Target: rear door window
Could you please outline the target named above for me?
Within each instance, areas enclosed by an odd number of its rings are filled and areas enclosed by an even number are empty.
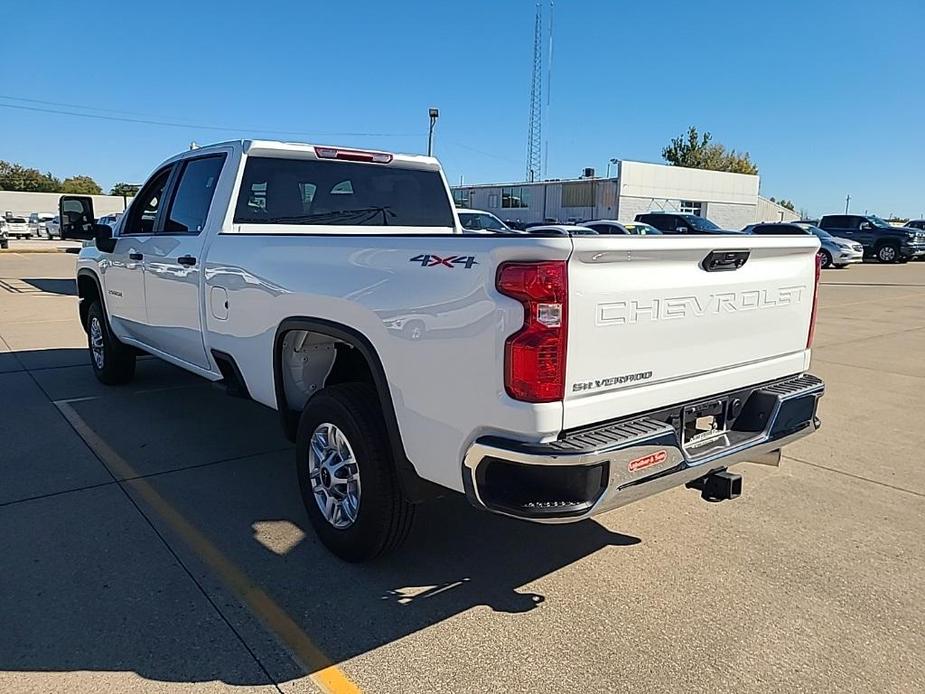
[[[453,227],[454,223],[450,200],[439,172],[378,164],[260,157],[251,157],[247,159],[233,222],[248,224],[270,224]]]
[[[184,163],[165,224],[165,234],[185,233],[197,234],[203,230],[219,176],[225,159],[225,155],[216,155],[188,160]]]

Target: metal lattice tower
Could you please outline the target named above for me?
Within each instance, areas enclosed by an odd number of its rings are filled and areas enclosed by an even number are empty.
[[[537,180],[540,176],[542,160],[542,18],[542,4],[537,2],[536,9],[530,106],[527,147],[526,180],[531,181]]]

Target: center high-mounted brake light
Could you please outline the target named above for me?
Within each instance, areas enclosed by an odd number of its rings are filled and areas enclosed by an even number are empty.
[[[823,258],[822,253],[817,253],[815,259],[815,278],[813,295],[811,316],[806,346],[807,349],[811,348],[814,339],[814,335],[817,313],[819,287]]]
[[[515,262],[501,264],[497,274],[496,285],[499,292],[520,301],[524,310],[524,325],[507,339],[505,345],[505,371],[504,378],[506,391],[514,399],[534,403],[558,401],[564,399],[568,310],[567,261]]]
[[[314,149],[316,156],[320,158],[345,160],[349,161],[379,163],[386,164],[391,162],[393,158],[392,154],[386,153],[356,150],[316,146]]]

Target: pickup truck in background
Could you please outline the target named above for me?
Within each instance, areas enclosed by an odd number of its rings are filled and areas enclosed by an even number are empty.
[[[716,502],[739,495],[742,479],[726,469],[739,461],[779,464],[781,446],[815,431],[822,381],[807,373],[815,319],[819,241],[811,236],[463,234],[444,175],[433,157],[266,141],[235,141],[184,152],[159,165],[114,227],[97,224],[89,196],[62,196],[59,213],[64,237],[90,239],[76,261],[80,320],[88,336],[92,369],[103,383],[116,385],[131,380],[138,351],[150,353],[278,411],[282,426],[295,445],[297,478],[309,519],[324,545],[346,561],[368,560],[397,546],[408,532],[416,503],[452,492],[462,493],[478,508],[536,522],[575,522],[681,484]]]
[[[925,232],[914,228],[893,226],[884,220],[874,215],[839,215],[823,215],[818,226],[832,235],[859,243],[863,246],[865,256],[877,258],[881,262],[888,263],[905,262],[916,258],[925,257]]]
[[[666,234],[733,234],[737,232],[723,230],[709,219],[693,214],[665,212],[649,212],[635,215],[635,221],[647,224]]]

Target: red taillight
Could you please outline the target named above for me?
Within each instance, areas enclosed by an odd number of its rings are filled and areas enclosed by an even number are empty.
[[[822,254],[817,254],[815,260],[815,278],[813,294],[813,299],[811,317],[806,346],[807,350],[811,347],[814,339],[814,335],[817,313],[819,287],[823,258]]]
[[[562,400],[564,396],[567,332],[567,261],[502,263],[498,271],[496,284],[499,292],[520,301],[524,308],[524,326],[507,339],[505,345],[505,389],[513,399],[529,402],[549,402]]]
[[[386,153],[365,151],[327,147],[316,147],[314,148],[316,156],[320,158],[345,160],[349,161],[379,163],[387,164],[391,162],[393,158],[392,154]]]

